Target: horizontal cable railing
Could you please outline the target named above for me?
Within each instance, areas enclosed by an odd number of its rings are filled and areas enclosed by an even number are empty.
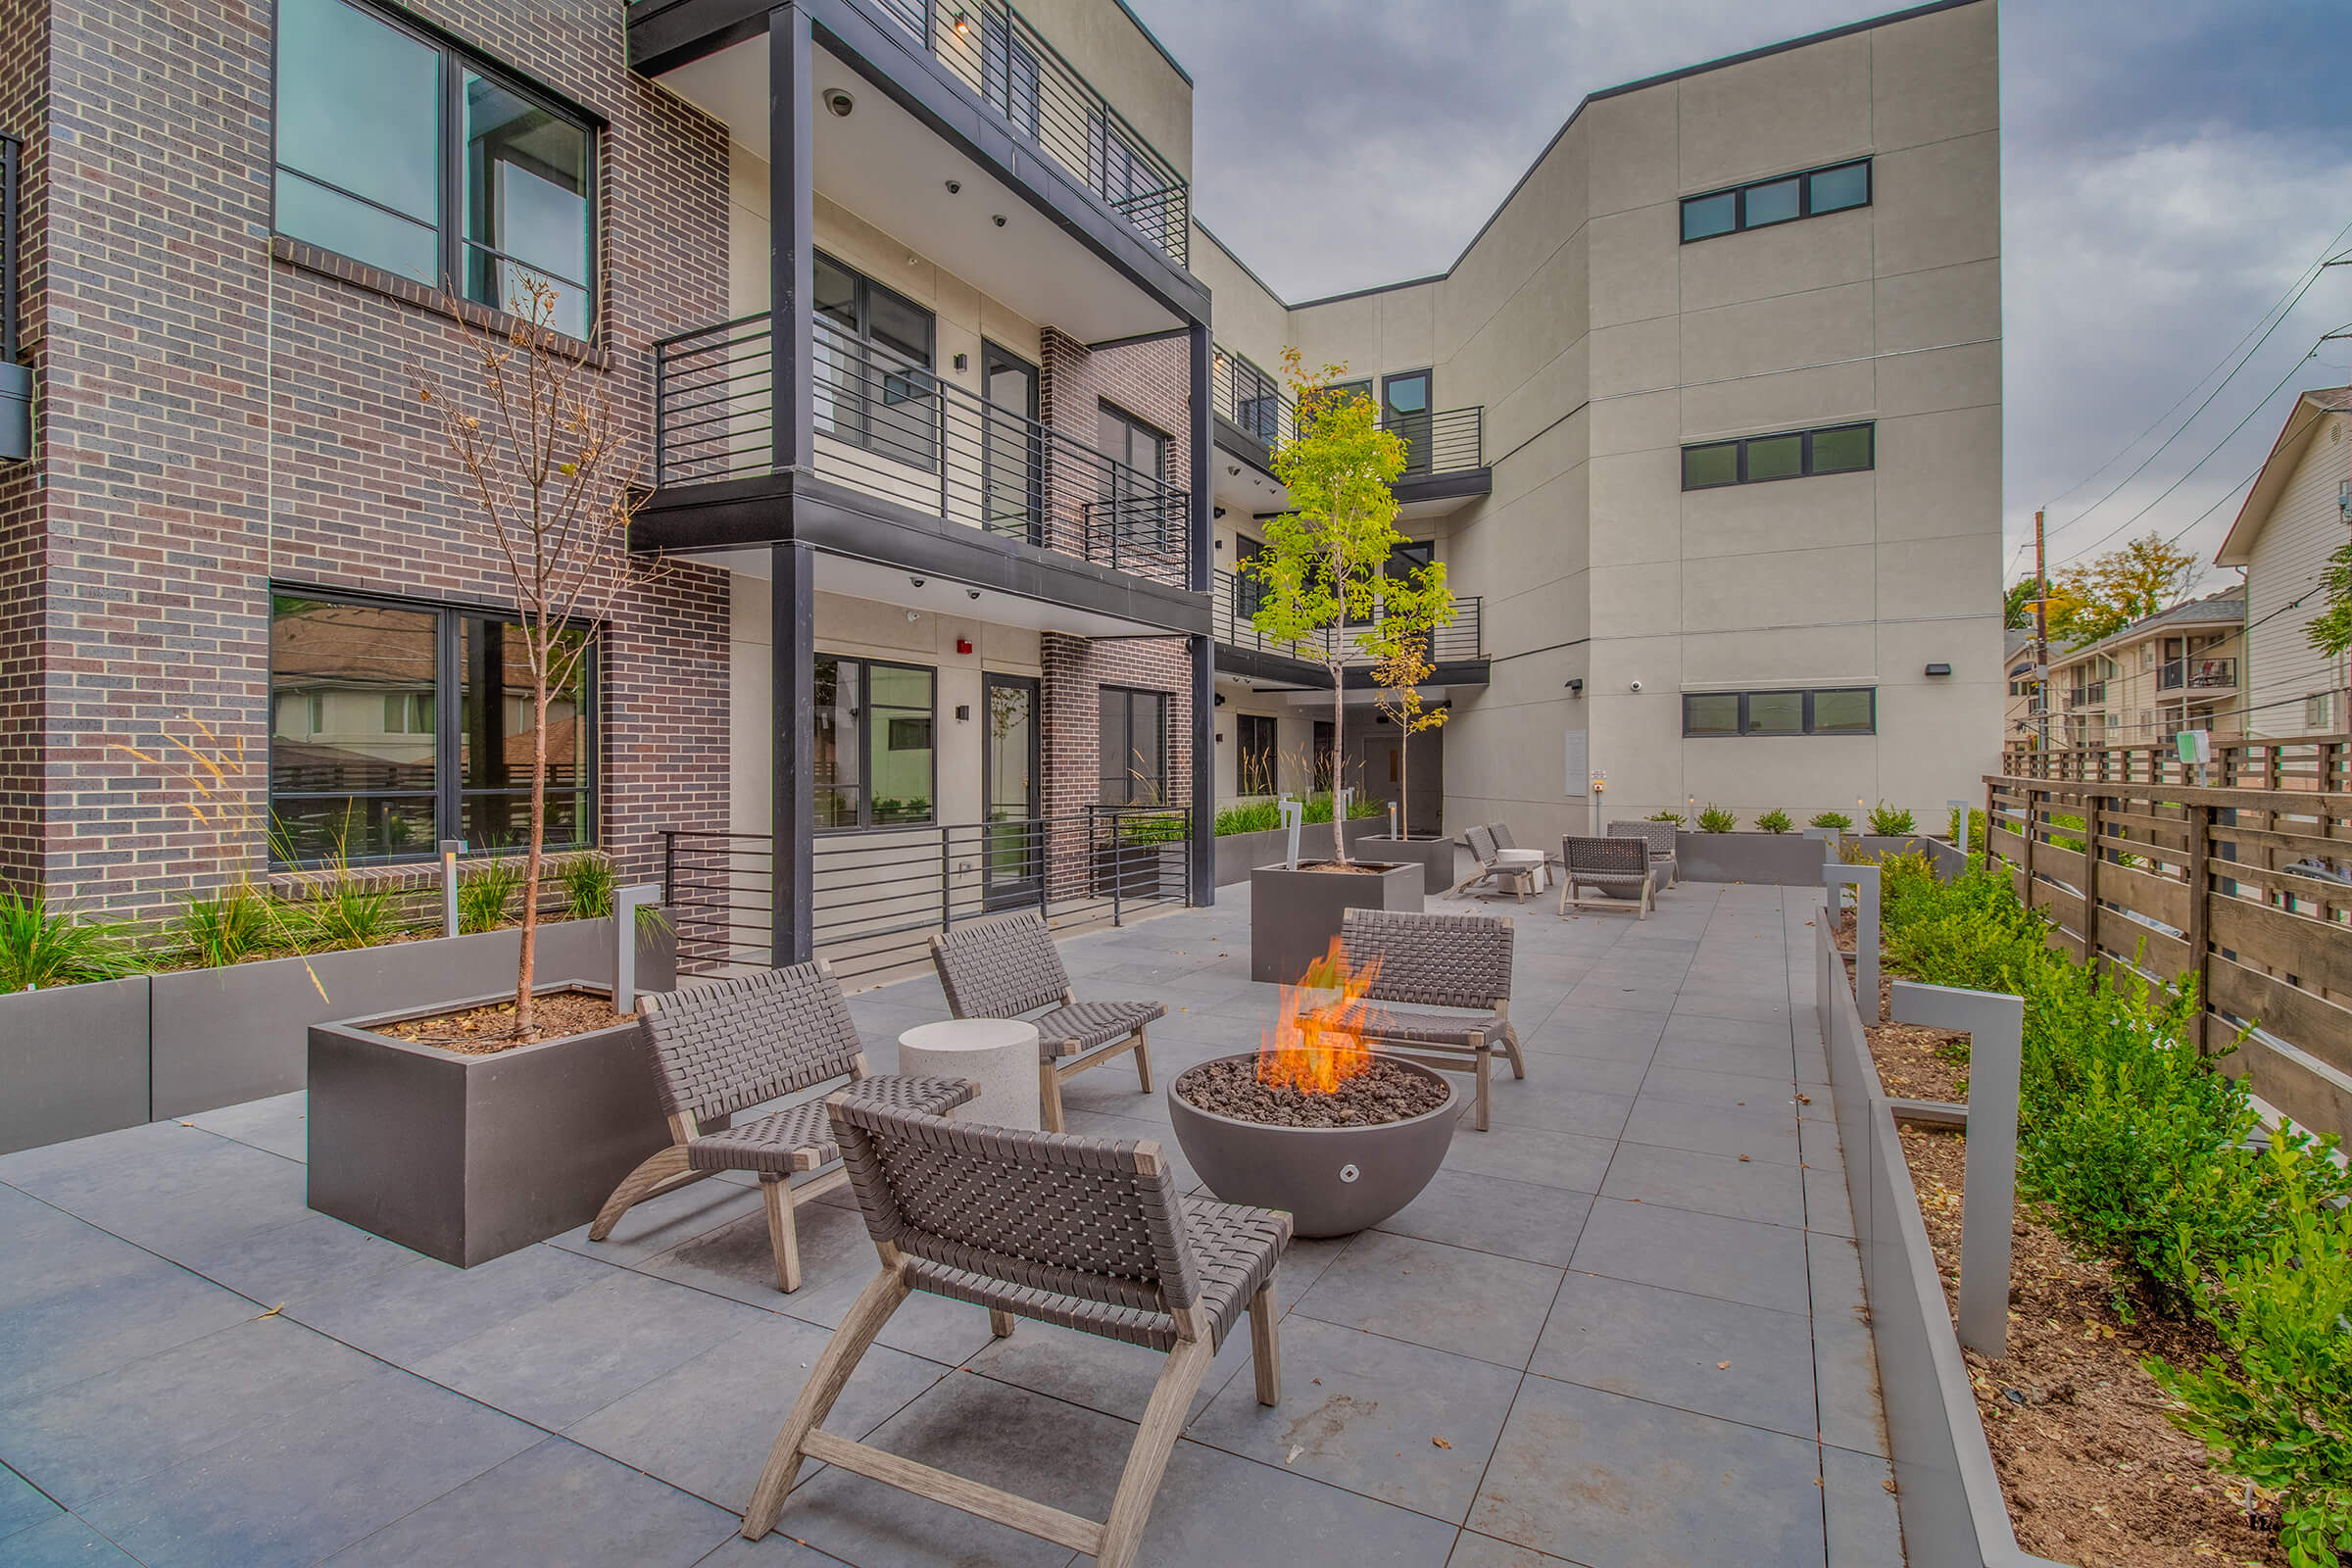
[[[2169,661],[2159,667],[2158,690],[2234,688],[2237,683],[2237,661],[2232,658],[2219,659],[2196,659]]]
[[[923,961],[930,936],[970,918],[1016,909],[1036,909],[1057,928],[1122,921],[1150,908],[1189,902],[1189,811],[1182,808],[1100,807],[1061,815],[996,822],[898,827],[818,836],[813,843],[811,947],[846,981]],[[769,836],[682,829],[663,831],[664,898],[676,926],[680,972],[703,973],[770,963],[776,927],[772,898],[773,844]]]
[[[1191,493],[1097,452],[1083,442],[938,377],[922,364],[818,317],[810,343],[817,473],[922,512],[1161,582],[1184,586],[1190,578]],[[771,337],[763,316],[671,338],[658,346],[657,486],[710,481],[766,471],[772,464]]]
[[[1216,571],[1212,607],[1212,635],[1217,642],[1239,648],[1318,662],[1326,658],[1324,650],[1336,644],[1346,647],[1346,662],[1366,664],[1372,661],[1352,644],[1362,627],[1325,628],[1310,639],[1298,642],[1284,641],[1259,631],[1253,620],[1262,588],[1232,570]],[[1431,632],[1428,658],[1434,663],[1483,659],[1483,596],[1455,596],[1452,620]]]
[[[1188,182],[1028,20],[1002,0],[875,0],[877,4],[961,78],[999,118],[1053,158],[1145,237],[1180,265],[1189,265],[1190,203]]]

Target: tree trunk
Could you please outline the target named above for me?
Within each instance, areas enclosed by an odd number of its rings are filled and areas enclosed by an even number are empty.
[[[532,769],[529,816],[529,836],[523,886],[524,904],[520,936],[514,1039],[526,1042],[536,1039],[534,1000],[535,945],[538,921],[538,899],[544,848],[548,692],[547,664],[553,649],[541,651],[533,680]],[[536,627],[528,635],[540,636]]]
[[[1397,762],[1399,775],[1399,795],[1396,833],[1399,842],[1409,841],[1410,837],[1409,812],[1409,755],[1410,715],[1398,714],[1399,742]]]
[[[1345,821],[1342,805],[1345,774],[1345,708],[1344,665],[1336,662],[1331,666],[1335,690],[1335,712],[1333,754],[1332,795],[1335,849],[1335,863],[1345,867],[1349,863],[1345,835]]]

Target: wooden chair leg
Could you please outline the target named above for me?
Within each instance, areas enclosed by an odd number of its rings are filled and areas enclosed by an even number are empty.
[[[590,1227],[589,1240],[596,1243],[606,1240],[621,1216],[637,1202],[651,1195],[654,1189],[686,1171],[688,1152],[684,1145],[672,1145],[651,1156],[625,1177],[609,1198]]]
[[[1257,1402],[1268,1407],[1279,1404],[1281,1380],[1277,1317],[1272,1277],[1251,1296],[1249,1307]]]
[[[1512,1068],[1515,1079],[1524,1080],[1526,1076],[1526,1068],[1515,1029],[1506,1019],[1498,1038]]]
[[[1138,1027],[1134,1052],[1141,1092],[1148,1095],[1153,1090],[1148,1041],[1148,1027]]]
[[[760,1186],[765,1206],[778,1289],[787,1294],[797,1292],[802,1283],[802,1272],[797,1247],[797,1228],[792,1191],[786,1178],[761,1175]]]
[[[772,1529],[801,1464],[803,1443],[827,1415],[873,1340],[910,1291],[899,1267],[885,1265],[865,1289],[829,1341],[780,1431],[747,1507],[741,1532],[744,1539],[758,1541]]]
[[[1475,1128],[1481,1131],[1490,1130],[1491,1089],[1491,1065],[1492,1054],[1483,1035],[1474,1036],[1475,1110]]]
[[[1192,1400],[1214,1355],[1207,1339],[1201,1339],[1180,1343],[1169,1355],[1140,1425],[1108,1515],[1096,1568],[1131,1568],[1164,1469]]]
[[[1000,1339],[1011,1336],[1016,1328],[1017,1320],[1012,1313],[997,1308],[990,1308],[988,1312],[992,1335]]]
[[[1063,1111],[1056,1064],[1051,1060],[1043,1060],[1040,1065],[1041,1118],[1044,1130],[1056,1133],[1064,1131]]]

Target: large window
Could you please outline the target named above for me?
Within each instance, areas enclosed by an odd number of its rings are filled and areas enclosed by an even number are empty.
[[[833,329],[819,331],[814,349],[816,432],[926,471],[937,471],[938,390],[932,371],[935,340],[934,313],[819,252],[813,259],[812,312]]]
[[[1160,692],[1106,686],[1100,688],[1100,802],[1106,806],[1161,806],[1167,803],[1167,744],[1168,695]]]
[[[1261,796],[1274,794],[1276,789],[1276,719],[1270,715],[1239,714],[1236,718],[1237,759],[1237,793],[1244,796]]]
[[[530,673],[516,620],[471,611],[327,596],[297,589],[277,591],[272,602],[270,764],[271,858],[281,864],[429,857],[443,838],[460,838],[469,851],[514,848],[527,841],[532,750]],[[573,679],[551,695],[546,767],[547,844],[555,849],[584,846],[596,838],[593,648],[582,651]],[[589,633],[582,627],[567,634],[575,648]]]
[[[586,337],[594,315],[594,130],[588,123],[481,63],[372,9],[340,0],[280,0],[277,15],[275,227],[278,231],[428,285],[456,288],[484,305],[528,313],[518,289],[524,275],[539,277],[555,290],[552,324],[574,337]]]
[[[1869,205],[1872,199],[1872,164],[1865,159],[1686,198],[1682,201],[1682,238],[1685,243]]]
[[[1872,469],[1875,466],[1875,423],[1864,422],[1687,446],[1683,448],[1683,489],[1691,490]]]
[[[934,820],[936,674],[931,668],[821,655],[814,659],[813,826],[822,830],[924,824]]]
[[[1089,531],[1107,545],[1114,536],[1120,545],[1168,550],[1182,535],[1188,521],[1178,494],[1163,484],[1170,438],[1108,403],[1100,403],[1098,416],[1098,450],[1113,461],[1102,474],[1100,495]]]
[[[1848,687],[1836,688],[1689,693],[1684,694],[1684,736],[1692,738],[1754,735],[1866,735],[1875,733],[1875,687]]]

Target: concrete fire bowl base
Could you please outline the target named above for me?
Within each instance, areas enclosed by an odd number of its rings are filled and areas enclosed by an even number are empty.
[[[1445,1076],[1414,1063],[1384,1057],[1396,1066],[1433,1079],[1446,1091],[1446,1099],[1434,1109],[1402,1121],[1360,1126],[1316,1128],[1267,1125],[1215,1114],[1193,1105],[1177,1092],[1183,1073],[1165,1091],[1178,1143],[1203,1183],[1223,1201],[1290,1211],[1298,1237],[1316,1238],[1349,1235],[1378,1223],[1410,1203],[1439,1169],[1465,1102]],[[1254,1062],[1254,1053],[1218,1059]]]

